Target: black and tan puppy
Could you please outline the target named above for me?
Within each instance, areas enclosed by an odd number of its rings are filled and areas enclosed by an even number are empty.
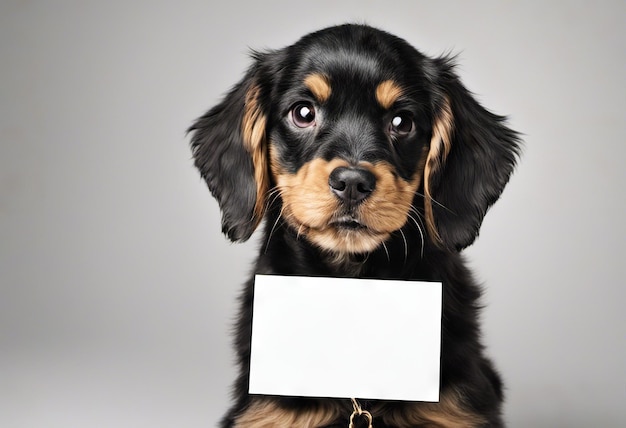
[[[500,378],[482,351],[478,320],[480,290],[458,253],[474,241],[486,211],[498,199],[514,167],[519,149],[517,134],[506,126],[504,119],[481,107],[459,81],[450,58],[428,58],[401,39],[365,25],[342,25],[312,33],[285,49],[254,54],[252,67],[221,103],[197,120],[190,129],[194,161],[221,207],[223,232],[233,241],[246,241],[264,219],[266,224],[255,273],[270,274],[443,281],[444,293],[441,366],[441,395],[439,403],[362,401],[362,406],[373,414],[373,427],[503,427],[501,415],[502,389]],[[243,291],[235,346],[241,371],[234,390],[234,404],[223,420],[222,427],[345,427],[353,408],[349,400],[291,398],[248,395],[248,386],[253,290],[252,278]]]

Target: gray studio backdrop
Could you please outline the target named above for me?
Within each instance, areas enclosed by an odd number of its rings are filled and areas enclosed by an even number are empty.
[[[310,30],[346,21],[370,23],[400,35],[430,55],[451,51],[459,54],[459,72],[466,84],[490,110],[511,116],[511,125],[525,134],[526,147],[521,164],[500,201],[488,215],[479,240],[466,254],[485,287],[484,333],[491,354],[507,381],[506,417],[512,427],[626,427],[626,334],[624,277],[625,93],[626,3],[566,1],[485,2],[415,1],[218,2],[206,1],[7,1],[0,4],[0,427],[213,427],[227,406],[229,385],[234,375],[228,333],[233,319],[237,289],[248,273],[258,243],[231,245],[221,236],[218,207],[191,164],[185,128],[243,75],[249,48],[283,47]]]

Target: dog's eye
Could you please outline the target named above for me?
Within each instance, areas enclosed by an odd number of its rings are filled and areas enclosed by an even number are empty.
[[[299,103],[292,108],[291,113],[291,117],[293,122],[297,127],[302,128],[306,128],[315,125],[315,110],[314,106],[308,103]]]
[[[391,120],[390,127],[391,133],[402,136],[409,134],[413,129],[413,122],[410,114],[406,113],[397,113]]]

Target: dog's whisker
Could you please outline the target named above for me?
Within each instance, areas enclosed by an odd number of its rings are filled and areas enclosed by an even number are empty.
[[[420,192],[415,192],[416,195],[421,197],[424,199],[428,199],[438,206],[453,214],[457,214],[453,210],[441,203],[431,196],[429,197]]]
[[[414,223],[417,228],[420,235],[421,247],[420,256],[422,259],[424,254],[425,240],[424,233],[419,221],[420,217],[419,212],[412,207],[407,217]],[[417,218],[416,218],[410,213],[414,213],[417,214]]]
[[[409,209],[408,217],[409,215],[415,223],[419,222],[419,226],[425,227],[424,222],[424,217],[423,213],[419,211],[416,207],[412,206]]]
[[[277,187],[273,187],[273,188],[267,191],[265,200],[266,198],[265,208],[266,210],[270,208],[280,197],[281,191],[281,189]]]
[[[389,263],[390,261],[390,257],[387,246],[386,246],[385,242],[382,242],[382,246],[386,254],[386,256]]]
[[[269,244],[276,228],[280,221],[281,221],[284,209],[284,207],[281,207],[281,210],[274,223],[269,233],[268,234],[265,249],[265,251],[263,252],[267,253],[269,246]]]
[[[400,229],[398,230],[402,237],[404,246],[404,261],[406,264],[408,257],[408,244],[406,238],[402,229]]]

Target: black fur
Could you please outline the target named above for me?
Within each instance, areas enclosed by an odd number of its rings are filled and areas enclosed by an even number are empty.
[[[221,103],[193,123],[191,142],[195,163],[221,207],[223,232],[233,241],[244,241],[250,237],[261,219],[255,207],[263,206],[265,229],[254,273],[267,274],[352,277],[443,281],[444,287],[441,375],[441,393],[454,390],[463,398],[459,405],[482,418],[489,427],[503,427],[501,416],[502,389],[500,378],[482,351],[478,321],[480,291],[458,252],[475,241],[485,213],[498,198],[514,168],[519,149],[517,134],[505,126],[505,119],[482,108],[459,81],[450,58],[428,58],[397,37],[365,25],[344,25],[309,34],[293,45],[278,51],[254,54],[252,67]],[[282,173],[292,177],[317,158],[329,162],[336,158],[349,165],[391,165],[393,177],[406,182],[421,176],[405,223],[373,248],[361,251],[330,248],[308,238],[307,232],[284,215],[285,201],[277,187],[276,165],[270,166],[270,149]],[[230,428],[249,405],[248,380],[254,279],[249,280],[243,292],[235,342],[240,372],[234,391],[234,404],[221,423]],[[255,111],[264,118],[254,154],[244,142],[244,112],[253,90]],[[437,144],[434,124],[448,113],[449,152],[430,156],[431,174],[424,176],[424,163],[419,160]],[[374,88],[385,79],[395,81],[405,90],[392,107],[385,109],[374,99]],[[322,103],[301,84],[310,73],[320,73],[330,78],[331,96]],[[294,107],[302,100],[316,108],[316,125],[303,129],[294,126]],[[374,418],[374,427],[387,426],[383,415],[406,404],[367,401],[362,406],[381,409]],[[273,397],[281,408],[296,410],[319,405],[321,400]],[[331,400],[342,415],[336,426],[345,426],[352,409],[348,400]],[[399,116],[413,120],[409,133],[390,130],[390,120]],[[360,201],[336,202],[344,214],[352,213]],[[427,210],[426,181],[430,186],[432,226],[426,227]],[[258,176],[267,177],[267,187],[259,187]],[[346,230],[355,225],[338,224]],[[309,192],[305,185],[299,191]]]

